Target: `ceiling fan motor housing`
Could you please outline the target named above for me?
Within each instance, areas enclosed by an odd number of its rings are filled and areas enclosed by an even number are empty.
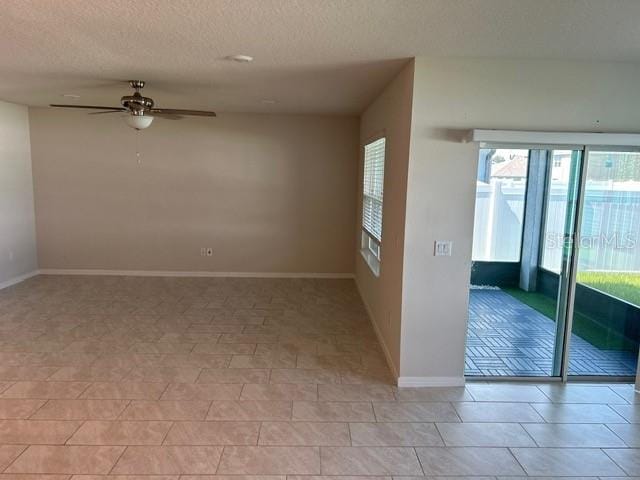
[[[151,98],[143,96],[139,91],[144,88],[145,82],[138,80],[131,80],[129,83],[131,87],[135,89],[134,94],[121,97],[121,104],[126,108],[134,115],[143,115],[154,106],[154,102]]]

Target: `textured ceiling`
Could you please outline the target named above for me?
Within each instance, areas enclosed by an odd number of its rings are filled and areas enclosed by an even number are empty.
[[[640,0],[135,0],[2,0],[0,10],[0,99],[32,105],[70,101],[60,96],[65,93],[82,95],[76,102],[115,105],[128,88],[121,81],[137,77],[149,83],[145,93],[167,108],[208,108],[220,111],[358,113],[411,56],[472,56],[621,61],[640,62]],[[256,57],[252,64],[238,64],[223,60],[230,54],[248,54]],[[263,100],[276,100],[276,104],[265,104]]]

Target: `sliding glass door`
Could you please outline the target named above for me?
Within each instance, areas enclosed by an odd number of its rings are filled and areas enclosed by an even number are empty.
[[[636,374],[640,339],[640,149],[590,148],[557,149],[545,148],[496,148],[480,148],[477,180],[466,362],[466,374],[470,376],[592,378],[632,377]]]

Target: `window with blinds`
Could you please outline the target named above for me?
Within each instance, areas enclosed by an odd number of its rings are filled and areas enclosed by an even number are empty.
[[[364,166],[363,189],[363,211],[362,226],[366,233],[379,244],[381,243],[382,229],[383,197],[385,151],[386,138],[380,138],[364,146]],[[379,259],[379,252],[377,256]]]

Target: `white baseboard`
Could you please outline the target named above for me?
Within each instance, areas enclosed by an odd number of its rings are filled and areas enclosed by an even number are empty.
[[[357,280],[356,281],[356,286],[361,299],[364,305],[377,338],[378,342],[381,346],[386,359],[388,365],[391,371],[394,378],[398,380],[398,370],[392,358],[376,322],[372,311],[366,301],[363,295]]]
[[[454,387],[465,386],[465,377],[398,377],[398,387]]]
[[[0,283],[0,290],[11,286],[21,282],[30,278],[34,276],[38,275],[39,271],[38,270],[34,270],[34,271],[18,276]]]
[[[101,276],[131,276],[154,277],[225,277],[248,278],[290,278],[345,279],[353,279],[355,274],[349,273],[283,273],[261,272],[223,272],[201,271],[166,271],[144,270],[120,270],[98,269],[40,269],[39,273],[45,275],[78,275]]]

